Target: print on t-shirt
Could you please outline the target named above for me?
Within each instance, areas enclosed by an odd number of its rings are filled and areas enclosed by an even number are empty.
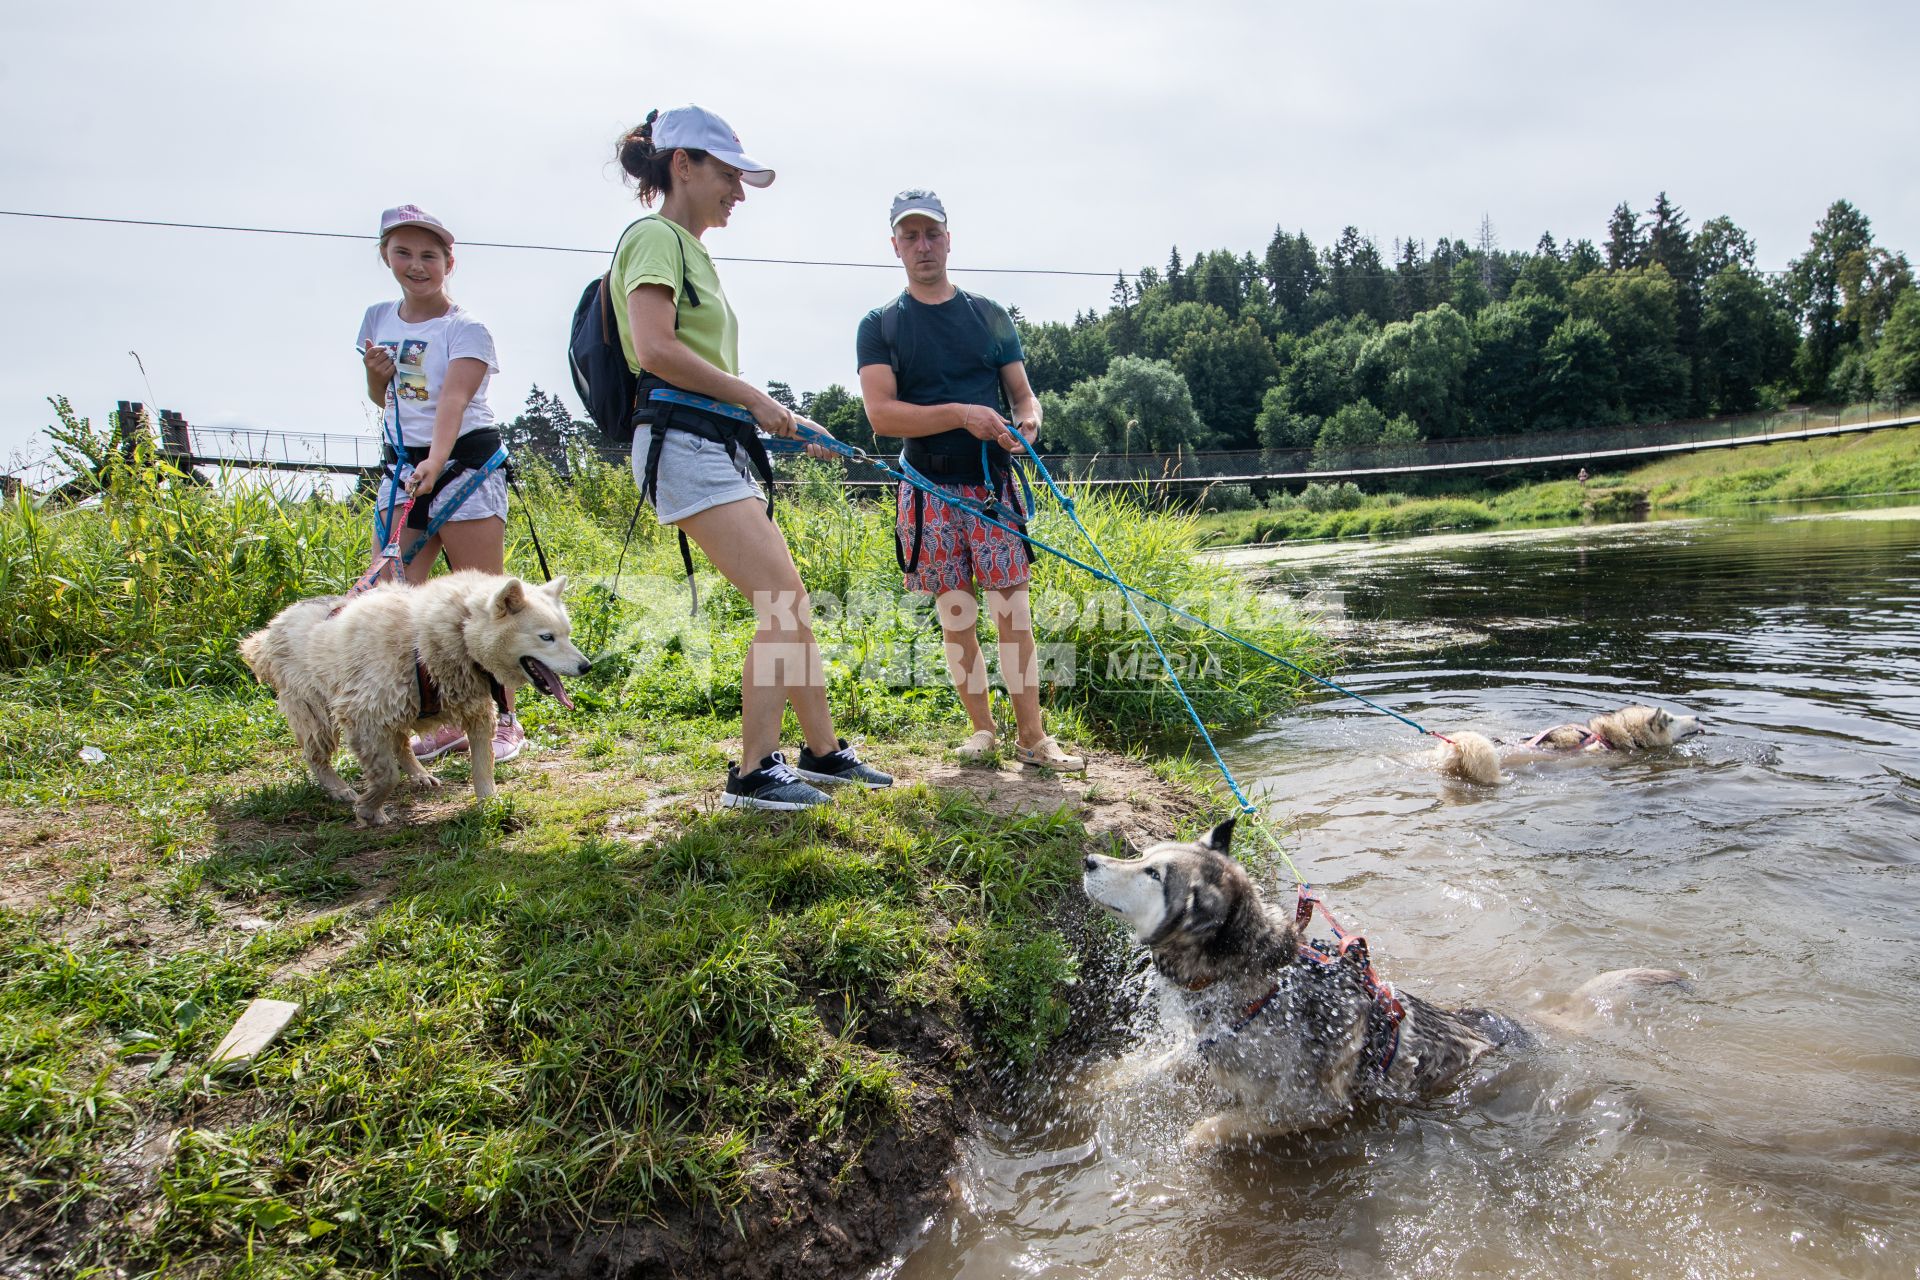
[[[400,343],[396,361],[397,369],[397,395],[401,398],[424,402],[430,397],[424,366],[424,356],[429,344],[423,339],[406,339]]]

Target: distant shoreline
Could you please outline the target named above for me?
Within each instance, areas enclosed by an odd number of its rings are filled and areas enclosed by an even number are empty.
[[[1539,540],[1599,529],[1624,531],[1694,525],[1735,517],[1725,510],[1706,514],[1652,520],[1574,523],[1542,527],[1441,532],[1386,539],[1352,538],[1301,543],[1253,544],[1211,548],[1198,553],[1234,567],[1321,559],[1354,554],[1385,555],[1481,544],[1489,542]],[[1841,519],[1879,521],[1920,520],[1920,504],[1768,516],[1768,521],[1785,522]]]

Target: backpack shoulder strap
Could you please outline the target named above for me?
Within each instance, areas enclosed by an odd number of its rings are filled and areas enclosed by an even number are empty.
[[[990,341],[994,338],[995,326],[987,301],[967,291],[956,289],[957,294],[966,300],[973,313],[982,324]],[[1011,404],[1003,381],[998,386],[999,403],[1003,415],[1011,419]]]
[[[897,382],[902,364],[899,348],[898,337],[906,295],[904,291],[881,308],[880,315],[881,336],[888,350],[889,362]]]
[[[701,306],[701,299],[692,285],[689,277],[684,244],[678,228],[670,228],[673,233],[680,259],[681,273],[681,295],[686,298],[690,307]],[[648,214],[630,223],[617,240],[614,255],[616,259],[620,247],[631,232],[642,223],[660,217],[656,214]],[[612,265],[603,277],[605,295],[611,308],[614,289],[611,277]],[[674,327],[679,329],[678,310],[677,306]]]

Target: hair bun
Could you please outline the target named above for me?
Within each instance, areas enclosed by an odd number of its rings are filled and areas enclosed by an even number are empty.
[[[658,113],[657,109],[649,112],[643,122],[630,129],[617,140],[615,150],[615,160],[629,176],[639,179],[646,173],[655,153],[652,137],[653,125]]]

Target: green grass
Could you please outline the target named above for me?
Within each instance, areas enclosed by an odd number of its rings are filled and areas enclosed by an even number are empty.
[[[643,517],[617,598],[605,588],[633,494],[619,468],[590,469],[569,486],[536,474],[531,497],[550,557],[575,578],[576,631],[603,637],[572,714],[534,696],[521,705],[538,752],[503,768],[500,796],[474,807],[457,761],[436,766],[450,790],[423,800],[414,825],[369,834],[305,780],[272,700],[240,668],[231,646],[288,599],[349,581],[361,565],[363,507],[126,485],[98,509],[53,513],[13,504],[0,514],[0,609],[11,622],[0,672],[0,804],[32,819],[0,829],[11,893],[0,913],[0,1232],[50,1274],[481,1275],[506,1267],[526,1240],[547,1230],[789,1212],[767,1192],[790,1166],[847,1174],[877,1134],[928,1126],[971,1081],[1034,1062],[1065,1026],[1077,955],[1058,921],[1081,911],[1074,885],[1092,838],[1068,812],[996,813],[971,796],[914,786],[848,795],[811,814],[754,816],[712,807],[736,721],[747,612],[704,568],[708,617],[687,627],[674,542]],[[780,512],[811,590],[852,606],[821,620],[835,717],[875,761],[936,755],[964,729],[951,689],[880,679],[885,646],[926,642],[928,623],[900,611],[885,512],[851,503],[819,472]],[[1165,682],[1114,673],[1110,659],[1142,644],[1118,595],[1046,563],[1038,569],[1041,639],[1082,649],[1081,677],[1050,694],[1052,728],[1105,751],[1183,743]],[[1324,659],[1318,640],[1285,614],[1259,614],[1236,579],[1193,558],[1199,527],[1089,495],[1080,510],[1123,573],[1304,663]],[[1213,659],[1194,692],[1212,724],[1228,728],[1269,716],[1293,696],[1293,679],[1202,633],[1165,628],[1182,661]],[[246,1074],[209,1074],[200,1064],[247,1002],[265,995],[304,1006],[283,1039]],[[1174,758],[1156,769],[1194,791],[1204,778]],[[1035,531],[1065,544],[1074,534],[1052,514]]]

